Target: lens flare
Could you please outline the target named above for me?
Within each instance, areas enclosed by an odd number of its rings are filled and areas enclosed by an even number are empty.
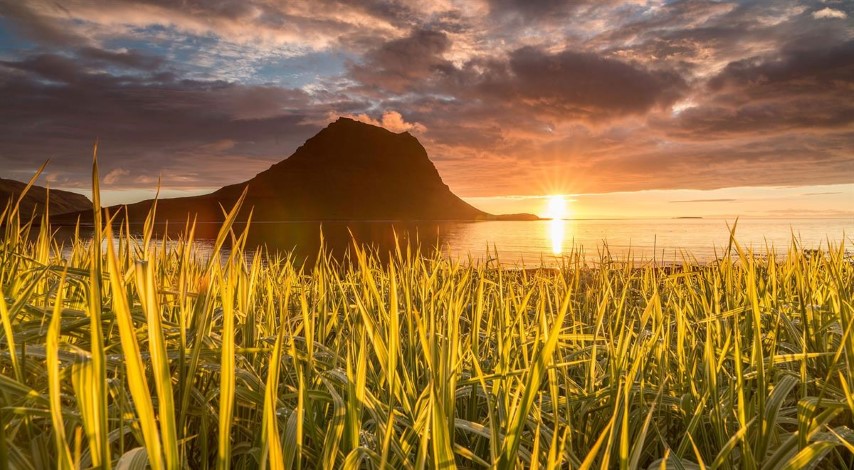
[[[546,213],[546,217],[555,220],[565,219],[568,213],[567,206],[567,201],[563,195],[553,195],[548,197]]]

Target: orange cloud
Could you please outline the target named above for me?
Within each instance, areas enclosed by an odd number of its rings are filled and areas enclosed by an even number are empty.
[[[355,120],[369,124],[382,127],[390,131],[397,133],[405,132],[422,133],[426,132],[427,128],[419,122],[407,122],[399,112],[395,111],[387,111],[382,114],[381,119],[375,119],[365,113],[357,114],[344,114],[343,117],[348,117]],[[338,116],[331,112],[328,117],[328,121],[334,121]]]

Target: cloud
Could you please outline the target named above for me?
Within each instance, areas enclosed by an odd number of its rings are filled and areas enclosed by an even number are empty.
[[[114,65],[146,71],[157,70],[164,62],[164,58],[153,56],[134,50],[129,50],[125,49],[117,51],[112,51],[94,47],[82,47],[77,52],[79,57],[95,63]]]
[[[130,175],[130,171],[126,169],[122,168],[115,168],[107,173],[103,178],[104,185],[113,185],[119,182],[127,176]]]
[[[246,179],[286,156],[335,116],[349,116],[399,132],[416,132],[447,183],[464,196],[590,192],[660,188],[702,188],[851,182],[854,170],[851,86],[854,81],[854,48],[848,23],[851,6],[814,0],[629,2],[577,0],[482,0],[477,2],[381,0],[299,0],[284,2],[261,0],[172,1],[0,0],[4,46],[0,54],[0,169],[11,175],[28,174],[48,157],[58,185],[87,186],[92,142],[99,137],[104,168],[125,169],[130,174],[114,176],[116,184],[148,188],[162,173],[165,188],[210,188]]]
[[[485,0],[488,11],[488,20],[496,26],[521,28],[532,31],[538,30],[551,32],[552,28],[564,29],[567,23],[577,24],[572,18],[583,18],[587,26],[581,24],[580,28],[592,27],[598,27],[602,16],[607,15],[609,20],[615,20],[614,10],[621,10],[621,14],[628,10],[634,10],[645,1],[589,0]],[[565,26],[560,28],[561,23]]]
[[[572,4],[583,3],[564,0],[488,0],[490,10],[493,14],[504,15],[520,14],[526,17],[534,16],[534,17],[547,14],[563,13],[567,11]]]
[[[591,53],[583,53],[567,50],[556,53],[551,53],[532,47],[526,47],[513,51],[510,55],[506,70],[495,71],[481,83],[481,89],[492,95],[494,99],[516,99],[518,105],[536,108],[541,112],[551,114],[557,119],[581,118],[593,120],[647,112],[655,107],[668,106],[680,98],[686,84],[682,78],[674,72],[648,70],[614,59]]]
[[[476,58],[456,66],[444,56],[450,45],[448,36],[441,32],[419,30],[407,37],[389,42],[367,53],[364,62],[350,66],[351,76],[360,83],[355,89],[378,97],[406,93],[453,96],[458,99],[484,103],[486,114],[494,114],[498,107],[504,112],[512,107],[512,114],[526,113],[564,121],[581,120],[594,121],[644,113],[656,108],[667,107],[679,99],[686,88],[686,83],[678,73],[666,70],[654,70],[595,53],[566,50],[554,52],[531,46],[510,51],[505,57],[484,59]]]
[[[812,17],[818,19],[843,19],[847,18],[847,14],[844,11],[833,9],[829,7],[826,7],[820,10],[819,10],[812,13]]]
[[[362,62],[350,65],[351,77],[369,87],[379,88],[398,93],[408,91],[415,85],[421,85],[437,72],[450,66],[442,56],[449,49],[451,42],[446,34],[438,31],[416,30],[406,37],[385,43],[379,47],[366,53]]]
[[[730,202],[734,202],[738,199],[726,198],[719,198],[717,199],[702,199],[684,200],[680,200],[668,201],[671,203],[709,203]]]
[[[355,115],[351,114],[345,114],[344,116],[369,124],[382,127],[392,132],[399,133],[406,132],[423,133],[427,130],[425,126],[417,122],[412,123],[406,122],[401,114],[396,111],[385,111],[379,120],[375,119],[364,113]],[[330,113],[329,118],[330,121],[337,119],[339,116],[334,113]]]
[[[708,82],[706,89],[708,94],[700,105],[684,110],[671,122],[673,134],[682,138],[729,138],[758,133],[789,133],[795,130],[812,133],[819,132],[844,132],[854,121],[854,105],[848,97],[854,77],[854,40],[830,47],[814,48],[793,48],[771,57],[754,57],[732,62]]]
[[[319,129],[316,125],[301,124],[311,114],[293,109],[308,109],[308,96],[304,91],[265,86],[250,86],[214,81],[196,81],[176,78],[172,74],[156,69],[145,73],[93,70],[85,59],[79,61],[54,54],[39,54],[21,60],[0,62],[0,160],[0,167],[13,171],[25,171],[31,158],[49,158],[71,185],[86,186],[92,143],[99,137],[101,157],[106,166],[121,163],[121,169],[109,175],[109,183],[122,183],[132,186],[148,186],[162,172],[165,186],[184,188],[220,186],[251,177],[271,164],[284,158],[300,143]],[[319,108],[316,114],[323,117],[329,110]]]
[[[237,142],[233,140],[229,139],[222,139],[206,144],[201,145],[199,148],[206,151],[219,152],[223,152],[228,151],[232,149],[236,146]]]
[[[9,19],[12,27],[24,35],[43,43],[66,46],[71,45],[78,46],[89,42],[84,36],[69,30],[49,17],[31,8],[28,2],[22,2],[14,0],[0,0],[0,16]],[[62,15],[62,9],[57,5],[43,5],[55,15]]]
[[[11,11],[22,31],[39,40],[60,43],[69,37],[90,38],[105,34],[126,34],[135,29],[157,26],[167,26],[183,33],[201,36],[214,35],[224,40],[237,43],[257,43],[285,45],[316,49],[335,43],[340,35],[369,31],[374,33],[393,32],[398,28],[392,22],[404,20],[390,14],[401,9],[380,8],[381,2],[362,2],[358,5],[333,0],[301,1],[275,3],[258,0],[222,0],[211,2],[177,2],[153,0],[139,2],[127,0],[94,3],[86,0],[68,0],[60,6],[48,0],[35,0],[23,5],[13,0],[3,0],[5,9]]]

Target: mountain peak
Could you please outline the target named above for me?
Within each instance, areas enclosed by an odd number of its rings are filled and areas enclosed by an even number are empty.
[[[321,132],[328,130],[351,129],[356,129],[361,128],[365,129],[369,128],[385,130],[386,132],[391,132],[380,126],[367,123],[349,117],[339,116],[336,120],[328,124]]]
[[[485,214],[456,197],[445,184],[420,142],[409,133],[394,133],[381,127],[342,117],[332,123],[308,140],[289,157],[249,181],[249,197],[291,202],[288,217],[328,219],[475,219]]]
[[[206,196],[162,200],[158,202],[158,220],[185,221],[188,214],[197,214],[200,222],[215,222],[223,219],[219,206],[230,207],[244,190],[248,187],[245,207],[253,209],[253,221],[307,220],[471,220],[487,218],[489,215],[473,207],[452,193],[441,177],[417,138],[406,132],[395,133],[383,128],[342,116],[309,139],[290,156],[245,182],[227,186]],[[143,202],[126,207],[129,218],[142,220],[151,202]]]
[[[340,125],[358,124],[367,125],[371,125],[349,117],[339,116],[338,118],[327,126]],[[376,127],[378,126],[373,126]]]
[[[395,132],[384,127],[348,117],[343,116],[339,116],[336,120],[327,125],[323,130],[332,129],[336,130],[341,129],[361,129],[365,130],[370,129],[374,130],[370,132],[383,131],[395,135],[405,135],[415,138],[407,131]]]

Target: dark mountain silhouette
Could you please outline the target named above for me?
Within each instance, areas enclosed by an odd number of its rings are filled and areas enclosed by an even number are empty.
[[[59,214],[70,213],[87,210],[91,210],[92,204],[88,198],[80,194],[66,191],[51,189],[49,197],[49,208],[50,214]],[[27,219],[33,215],[42,215],[48,199],[48,190],[44,187],[33,185],[28,191],[22,200],[19,209],[23,218]],[[0,178],[0,212],[4,209],[10,199],[14,205],[20,195],[26,187],[26,183]]]
[[[245,182],[224,187],[208,195],[160,200],[157,207],[157,221],[184,224],[189,214],[197,214],[199,222],[219,222],[224,219],[220,206],[230,209],[248,185],[243,215],[253,208],[253,221],[310,220],[488,220],[496,217],[475,208],[453,194],[442,180],[423,147],[414,136],[406,132],[397,134],[382,128],[345,118],[340,118],[307,141],[289,157]],[[153,201],[144,201],[125,206],[131,222],[143,221]],[[72,222],[69,216],[57,218],[57,222]],[[113,207],[112,214],[121,207]]]

